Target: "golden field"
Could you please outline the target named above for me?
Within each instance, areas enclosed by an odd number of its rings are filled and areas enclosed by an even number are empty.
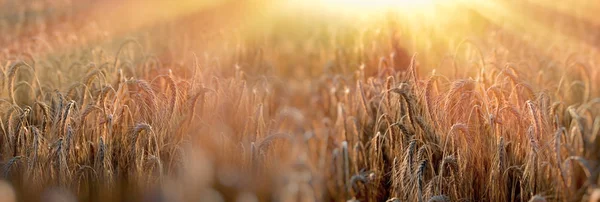
[[[600,4],[594,1],[408,0],[196,0],[165,1],[155,0],[0,0],[0,201],[323,201],[438,201],[600,201],[600,51],[600,20],[596,19]]]

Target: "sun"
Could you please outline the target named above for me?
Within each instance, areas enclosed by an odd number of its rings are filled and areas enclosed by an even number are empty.
[[[429,6],[435,3],[435,0],[325,0],[332,4],[337,4],[340,6],[345,6],[376,7],[416,7]]]
[[[453,7],[458,4],[467,1],[477,1],[475,0],[285,0],[286,4],[292,7],[300,7],[323,13],[350,13],[353,15],[369,15],[374,13],[393,12],[408,16],[413,16],[417,15],[424,16],[435,16],[440,8],[445,9],[448,7]]]
[[[359,9],[365,11],[397,10],[408,12],[422,12],[426,10],[429,10],[445,0],[322,0],[321,3],[328,7],[336,9]]]

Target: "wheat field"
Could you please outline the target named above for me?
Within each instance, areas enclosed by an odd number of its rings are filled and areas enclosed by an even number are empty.
[[[481,0],[368,1],[358,0],[178,0],[0,0],[0,201],[232,201],[241,202],[274,201],[420,202],[473,201],[600,201],[600,40],[600,21],[595,16],[600,10],[600,2],[581,0],[572,1],[526,0],[521,1]]]

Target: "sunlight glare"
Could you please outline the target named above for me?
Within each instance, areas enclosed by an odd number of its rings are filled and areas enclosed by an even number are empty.
[[[419,13],[431,11],[435,6],[443,1],[448,1],[446,0],[322,0],[321,2],[327,7],[331,9],[347,9],[365,11],[375,12],[382,11],[394,11],[411,12],[415,12]]]

